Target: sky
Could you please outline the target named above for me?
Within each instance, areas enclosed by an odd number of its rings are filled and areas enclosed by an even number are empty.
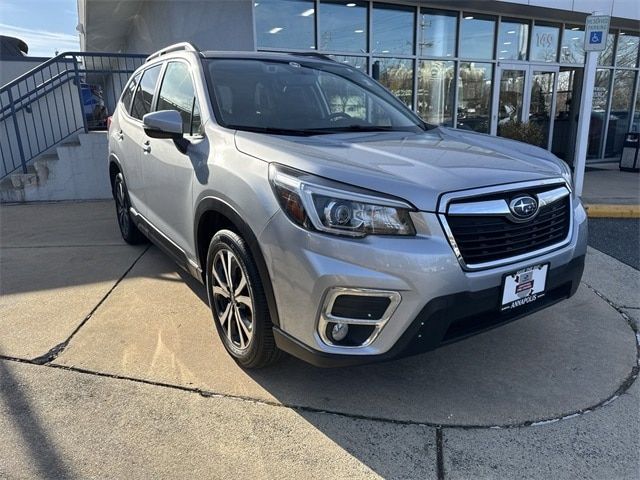
[[[77,0],[0,0],[0,34],[19,38],[26,42],[29,47],[29,56],[52,57],[56,52],[75,51],[80,50],[78,34],[76,28],[78,23],[77,12]]]

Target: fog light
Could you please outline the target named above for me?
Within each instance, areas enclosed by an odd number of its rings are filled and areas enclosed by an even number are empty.
[[[331,331],[331,335],[334,341],[339,342],[343,340],[347,336],[349,328],[347,324],[343,323],[336,323],[333,327]]]

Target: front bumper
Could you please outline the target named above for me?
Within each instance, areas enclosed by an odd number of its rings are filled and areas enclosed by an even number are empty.
[[[423,212],[411,214],[418,233],[416,237],[395,237],[369,236],[362,239],[351,239],[307,231],[295,226],[281,211],[275,215],[258,237],[269,271],[278,309],[279,323],[275,330],[276,340],[280,348],[318,365],[366,363],[424,351],[533,312],[572,295],[579,284],[586,251],[587,230],[586,215],[580,202],[574,202],[571,241],[562,247],[534,258],[486,270],[466,271],[462,269],[435,214]],[[318,334],[318,321],[327,291],[335,287],[356,288],[394,291],[400,293],[401,301],[374,341],[362,347],[350,348],[326,344]],[[500,290],[504,275],[532,265],[549,263],[546,298],[509,314],[499,313]]]
[[[376,355],[351,355],[326,353],[309,347],[276,327],[274,333],[277,347],[309,363],[319,367],[351,366],[361,364],[385,361],[423,353],[438,347],[505,324],[543,309],[571,296],[577,291],[584,267],[584,255],[565,265],[549,271],[546,295],[537,302],[504,312],[499,312],[500,286],[477,292],[464,292],[431,299],[418,314],[400,338],[389,351]]]

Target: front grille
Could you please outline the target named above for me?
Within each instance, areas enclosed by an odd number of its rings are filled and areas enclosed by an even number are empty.
[[[539,214],[530,221],[522,223],[517,223],[504,216],[478,215],[448,215],[446,219],[464,262],[468,265],[472,265],[502,260],[536,251],[562,242],[568,236],[570,225],[570,196],[568,195],[540,208]],[[506,193],[503,197],[508,203],[511,198],[529,191],[519,191]],[[488,197],[469,199],[474,202],[484,200]],[[495,194],[490,197],[496,199]]]

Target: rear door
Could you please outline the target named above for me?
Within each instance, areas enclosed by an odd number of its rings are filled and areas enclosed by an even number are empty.
[[[141,164],[144,145],[144,133],[142,121],[143,115],[151,111],[155,92],[162,64],[157,64],[143,71],[140,79],[135,88],[130,107],[120,118],[119,131],[115,133],[120,136],[123,147],[122,152],[125,178],[132,206],[140,213],[144,215],[147,209],[146,205],[144,177]]]
[[[208,148],[201,130],[201,120],[199,103],[195,91],[189,64],[182,60],[173,60],[168,62],[159,87],[156,110],[177,110],[183,119],[183,132],[187,147],[185,151],[181,151],[173,140],[144,137],[145,145],[148,141],[149,152],[142,155],[142,162],[147,208],[147,219],[183,251],[189,251],[193,234],[193,216],[192,187],[195,176],[195,165],[207,160]]]

